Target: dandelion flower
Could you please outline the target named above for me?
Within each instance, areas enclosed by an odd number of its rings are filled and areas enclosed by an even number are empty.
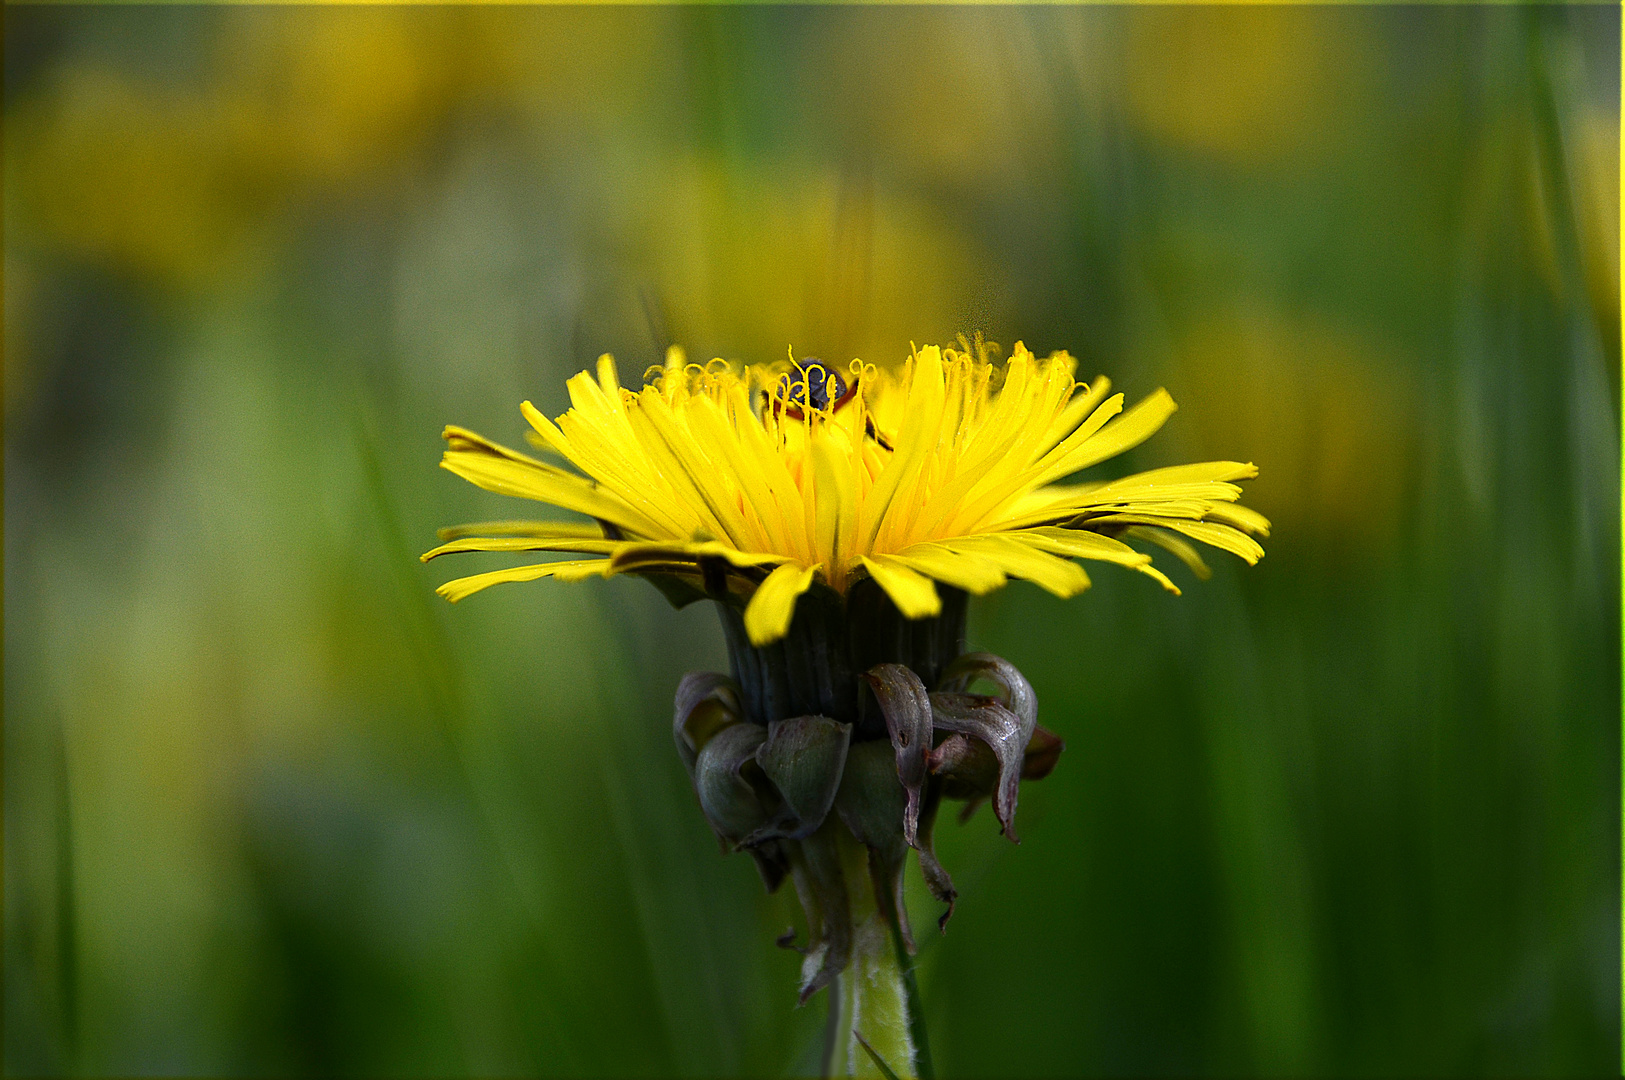
[[[732,673],[689,673],[675,692],[673,737],[703,813],[725,848],[748,851],[770,891],[790,877],[808,918],[802,953],[801,1000],[832,987],[824,1074],[868,1067],[860,1048],[903,1076],[930,1071],[923,1018],[910,972],[914,944],[902,898],[903,868],[912,849],[928,887],[951,915],[958,892],[934,853],[931,833],[942,798],[990,804],[1001,831],[1012,841],[1019,783],[1049,774],[1065,744],[1039,725],[1035,691],[1010,661],[965,649],[966,599],[1020,578],[1067,598],[1091,583],[1078,559],[1119,564],[1179,590],[1130,539],[1161,547],[1208,576],[1193,540],[1257,562],[1268,521],[1237,502],[1253,464],[1221,461],[1164,468],[1107,481],[1067,484],[1068,478],[1137,446],[1156,432],[1176,407],[1162,389],[1128,409],[1104,377],[1082,385],[1067,353],[1039,359],[1019,343],[1001,364],[982,341],[915,350],[897,371],[853,361],[843,371],[813,359],[747,366],[687,364],[675,348],[637,391],[622,387],[610,356],[568,381],[572,407],[554,422],[523,402],[532,443],[555,462],[512,450],[459,427],[446,427],[443,467],[484,488],[581,514],[581,521],[505,521],[449,528],[425,560],[456,552],[545,552],[566,557],[452,580],[437,590],[454,602],[497,583],[632,574],[648,577],[675,603],[715,600],[727,641]]]
[[[870,577],[908,619],[940,614],[939,584],[982,595],[1018,577],[1065,598],[1090,586],[1079,559],[1114,563],[1142,572],[1177,594],[1177,587],[1125,538],[1157,543],[1206,574],[1192,540],[1229,551],[1252,563],[1264,554],[1254,535],[1267,535],[1267,520],[1238,503],[1238,481],[1257,475],[1252,463],[1217,461],[1153,470],[1106,482],[1067,484],[1060,481],[1139,445],[1157,431],[1177,406],[1163,389],[1127,409],[1106,378],[1078,384],[1074,359],[1062,352],[1040,360],[1018,343],[1006,364],[992,362],[984,349],[920,348],[895,372],[853,361],[843,374],[816,361],[746,366],[686,364],[676,348],[641,390],[622,387],[611,357],[568,381],[572,407],[555,422],[523,402],[533,443],[574,469],[510,449],[460,427],[447,426],[443,467],[481,487],[583,514],[595,522],[513,521],[451,528],[424,558],[469,551],[562,553],[577,556],[457,578],[437,590],[454,602],[497,583],[634,573],[744,600],[744,628],[757,648],[785,637],[800,595],[817,581],[840,595]]]

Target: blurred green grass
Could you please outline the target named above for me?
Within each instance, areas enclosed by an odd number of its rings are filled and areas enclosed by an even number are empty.
[[[800,915],[740,858],[719,858],[668,742],[669,694],[681,672],[725,663],[710,611],[673,612],[641,582],[505,587],[451,609],[431,594],[446,572],[414,562],[439,525],[514,512],[434,467],[443,423],[516,439],[522,397],[561,412],[564,379],[607,349],[629,379],[676,340],[697,356],[860,355],[883,362],[963,330],[1072,352],[1136,397],[1166,384],[1183,410],[1121,469],[1221,456],[1260,464],[1248,498],[1277,524],[1258,568],[1222,564],[1178,599],[1107,567],[1069,604],[1017,585],[972,607],[971,640],[1020,664],[1069,749],[1053,777],[1024,791],[1019,849],[980,817],[938,841],[963,895],[948,936],[925,943],[920,976],[944,1075],[1591,1074],[1613,1069],[1619,1045],[1619,10],[1598,8],[594,9],[17,8],[5,10],[5,1068],[10,1074],[777,1075],[809,1072],[822,1011],[792,1009],[795,960],[771,939]]]

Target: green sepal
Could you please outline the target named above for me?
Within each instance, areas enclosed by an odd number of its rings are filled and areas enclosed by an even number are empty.
[[[894,753],[896,773],[906,793],[906,802],[903,823],[904,836],[911,846],[915,846],[920,808],[921,790],[927,775],[927,759],[932,747],[933,710],[931,701],[920,678],[910,669],[900,664],[884,663],[873,667],[862,676],[869,684],[884,716]]]
[[[885,849],[895,846],[907,847],[902,829],[907,793],[898,778],[891,745],[877,740],[858,744],[850,748],[835,801],[836,812],[855,837],[870,848]]]
[[[800,839],[817,830],[825,820],[840,784],[847,756],[852,725],[819,716],[801,716],[769,723],[766,741],[757,748],[754,756],[764,775],[772,783],[783,803],[777,818],[742,841],[746,847],[777,837]]]
[[[877,740],[858,744],[850,749],[835,804],[836,813],[852,834],[868,848],[870,873],[878,907],[887,921],[895,921],[909,955],[916,950],[903,899],[903,873],[909,848],[901,827],[908,797],[897,776],[891,745]]]
[[[768,822],[771,814],[762,797],[766,782],[755,759],[755,751],[767,738],[767,730],[755,724],[739,723],[725,728],[716,734],[697,755],[694,779],[702,810],[715,831],[725,840],[737,843]]]
[[[809,924],[809,945],[804,952],[801,988],[797,1004],[804,1004],[818,991],[831,983],[847,965],[851,955],[853,929],[850,904],[838,844],[839,821],[826,818],[824,825],[816,832],[791,847],[791,876]]]
[[[694,775],[696,757],[719,731],[744,720],[737,682],[729,676],[713,672],[691,672],[684,675],[674,696],[673,736],[678,752],[691,779]]]

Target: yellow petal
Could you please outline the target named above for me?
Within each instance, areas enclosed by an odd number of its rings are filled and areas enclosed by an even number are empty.
[[[1007,574],[1032,581],[1053,594],[1065,598],[1087,589],[1090,583],[1086,573],[1075,563],[1044,552],[1019,540],[1017,534],[1006,535],[992,534],[943,542],[952,551],[985,556]]]
[[[1054,527],[1041,527],[1006,534],[1042,550],[1065,555],[1115,563],[1132,568],[1138,568],[1150,562],[1150,556],[1133,549],[1119,540],[1089,531]]]
[[[1124,536],[1157,544],[1173,554],[1184,562],[1201,581],[1211,579],[1212,570],[1205,562],[1196,548],[1182,537],[1165,529],[1147,526],[1131,526],[1124,532]]]
[[[1211,462],[1149,471],[1106,483],[1044,486],[1012,502],[995,520],[984,523],[983,527],[1022,528],[1046,522],[1060,521],[1087,511],[1107,509],[1130,513],[1140,506],[1152,507],[1155,513],[1200,518],[1211,512],[1216,504],[1231,502],[1240,497],[1241,489],[1229,481],[1257,475],[1254,465],[1231,462]],[[1240,515],[1250,521],[1257,516],[1249,510]]]
[[[1132,449],[1153,435],[1177,408],[1167,391],[1159,388],[1156,392],[1139,402],[1097,433],[1063,454],[1058,454],[1042,475],[1039,483],[1047,483],[1086,468]]]
[[[1161,468],[1129,475],[1103,485],[1104,490],[1131,487],[1151,487],[1254,479],[1259,474],[1255,464],[1229,461],[1212,461]]]
[[[529,400],[521,401],[521,412],[533,429],[533,433],[548,447],[568,459],[569,457],[568,441],[558,427],[545,417]]]
[[[825,430],[816,432],[812,443],[815,477],[817,485],[816,523],[817,555],[828,567],[844,567],[855,546],[856,512],[853,478],[853,449],[844,430],[827,425]],[[846,584],[839,574],[832,574],[832,585],[840,590]]]
[[[735,400],[735,430],[739,439],[741,454],[759,463],[769,498],[764,501],[763,518],[775,515],[786,544],[773,548],[792,555],[800,561],[811,563],[819,561],[813,554],[806,527],[803,499],[776,439],[756,416],[750,413],[747,402]],[[768,501],[773,506],[771,511],[765,508]]]
[[[563,582],[577,582],[592,577],[609,577],[615,572],[607,559],[594,559],[592,560],[573,560],[552,564],[557,568],[552,576]]]
[[[1182,595],[1182,591],[1168,578],[1159,570],[1151,564],[1147,563],[1137,569],[1142,573],[1154,579],[1168,591],[1177,596]]]
[[[740,541],[737,529],[731,529],[725,521],[731,508],[725,492],[719,497],[714,488],[718,481],[715,467],[706,461],[696,460],[671,417],[671,406],[656,388],[646,387],[626,414],[642,453],[670,486],[677,498],[675,502],[696,518],[710,535],[730,537],[737,545]]]
[[[744,617],[744,624],[752,645],[762,647],[783,637],[788,631],[797,599],[810,585],[817,567],[801,567],[790,563],[778,567],[758,586],[747,606]]]
[[[509,568],[451,580],[438,587],[435,592],[454,603],[495,584],[528,581],[555,576],[564,581],[579,580],[587,576],[608,575],[610,562],[607,558],[575,561],[562,561]]]
[[[933,578],[976,595],[982,595],[1003,586],[1007,576],[996,563],[983,556],[957,553],[938,544],[928,543],[915,545],[889,557],[895,562]]]
[[[1213,522],[1185,520],[1180,518],[1164,518],[1143,514],[1115,514],[1091,520],[1091,525],[1096,522],[1109,524],[1116,523],[1158,526],[1176,531],[1207,544],[1235,554],[1251,564],[1255,564],[1265,553],[1261,546],[1250,536],[1230,526]]]
[[[566,442],[569,461],[658,527],[652,535],[686,535],[704,524],[688,503],[677,497],[658,466],[644,449],[625,416],[590,415],[572,409],[561,417],[559,427]]]
[[[737,567],[751,567],[777,564],[789,561],[786,556],[774,553],[754,553],[741,551],[728,544],[716,541],[666,543],[650,542],[624,543],[615,554],[616,570],[620,571],[623,563],[659,561],[664,562],[694,562],[702,558],[719,558]]]
[[[605,352],[599,358],[597,364],[600,386],[612,411],[620,411],[620,385],[613,356]]]
[[[447,443],[449,452],[466,452],[489,455],[520,463],[547,469],[553,467],[523,453],[494,442],[468,429],[455,425],[446,425],[441,435]]]
[[[566,387],[571,399],[572,407],[584,415],[598,417],[613,411],[599,382],[595,381],[586,371],[581,371],[566,381]]]
[[[931,579],[885,556],[867,557],[860,557],[860,562],[906,618],[917,619],[938,615],[941,610],[941,602]]]
[[[589,482],[550,467],[527,464],[479,453],[447,451],[442,458],[442,467],[486,490],[505,495],[535,500],[611,522],[629,532],[645,535],[657,530],[644,518],[620,500],[600,491]]]
[[[1047,471],[1054,465],[1070,458],[1086,443],[1093,439],[1107,423],[1122,412],[1125,396],[1120,392],[1106,399],[1089,413],[1088,418],[1044,456],[1038,463],[1041,469]]]
[[[763,454],[749,452],[734,423],[759,428],[759,422],[750,414],[748,399],[742,389],[735,392],[731,399],[722,405],[703,397],[692,404],[689,420],[694,435],[720,458],[722,465],[731,470],[739,483],[748,525],[760,549],[789,551],[788,528],[767,476],[769,463]]]
[[[1140,514],[1162,518],[1176,518],[1200,521],[1219,504],[1213,501],[1197,499],[1139,500],[1132,499],[1116,503],[1097,504],[1079,508],[1073,516],[1089,520],[1102,520],[1106,517],[1124,514]]]
[[[1093,384],[1084,384],[1083,391],[1071,398],[1046,435],[1042,449],[1047,453],[1077,429],[1084,420],[1089,417],[1104,399],[1111,384],[1107,376],[1099,375]]]
[[[595,523],[583,522],[505,520],[472,523],[438,529],[437,535],[440,540],[447,541],[470,536],[517,536],[564,539],[568,538],[585,539],[602,538],[604,534],[601,526]]]
[[[630,507],[622,500],[602,490],[593,482],[490,441],[466,429],[448,426],[443,433],[449,445],[440,463],[443,467],[479,486],[497,493],[533,499],[610,521],[633,532],[648,535],[653,530],[647,518]]]
[[[893,506],[900,489],[913,487],[929,450],[934,448],[940,429],[946,389],[940,351],[934,346],[921,350],[915,360],[908,392],[904,425],[895,444],[897,448],[871,490],[861,517],[859,551],[873,547],[883,525],[893,513]]]
[[[1126,566],[1153,578],[1166,589],[1178,595],[1180,591],[1173,582],[1151,564],[1150,556],[1134,550],[1119,540],[1082,529],[1066,529],[1055,527],[1041,527],[1007,534],[1042,550]]]
[[[585,539],[518,537],[471,537],[454,540],[439,546],[419,556],[423,563],[444,554],[478,551],[503,552],[542,551],[583,553],[607,555],[626,545],[626,541],[614,541],[603,538]]]
[[[1231,526],[1246,532],[1267,537],[1270,531],[1270,521],[1261,514],[1251,508],[1239,505],[1220,505],[1215,507],[1206,515],[1206,519]]]
[[[1029,469],[1025,459],[1017,460],[1018,470],[993,470],[967,494],[963,507],[948,519],[947,532],[982,532],[988,524],[1006,519],[1010,507],[1018,503],[1028,491],[1078,470],[1066,467],[1065,463],[1086,448],[1104,424],[1122,410],[1123,394],[1115,394],[1096,409],[1086,422]]]

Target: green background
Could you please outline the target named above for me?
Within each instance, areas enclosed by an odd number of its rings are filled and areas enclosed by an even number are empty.
[[[681,672],[726,662],[712,611],[673,611],[639,580],[503,587],[451,608],[432,587],[504,557],[419,565],[438,525],[524,512],[435,468],[445,422],[517,443],[520,399],[562,412],[564,379],[610,350],[630,380],[675,340],[696,358],[862,357],[884,363],[962,331],[1072,353],[1136,398],[1165,385],[1183,408],[1157,438],[1099,474],[1216,457],[1257,462],[1247,499],[1276,524],[1256,569],[1217,554],[1209,583],[1172,564],[1183,598],[1108,566],[1070,603],[1018,584],[972,605],[971,641],[1019,664],[1068,748],[1052,778],[1023,789],[1019,848],[982,815],[939,836],[962,899],[946,938],[924,935],[921,981],[944,1075],[1599,1074],[1619,1063],[1619,615],[1618,7],[1436,8],[5,9],[5,1067],[9,1073],[781,1075],[810,1067],[823,1007],[793,1008],[796,959],[771,940],[801,916],[788,896],[765,897],[748,859],[719,856],[669,741],[669,697]],[[916,876],[915,925],[936,914]]]

